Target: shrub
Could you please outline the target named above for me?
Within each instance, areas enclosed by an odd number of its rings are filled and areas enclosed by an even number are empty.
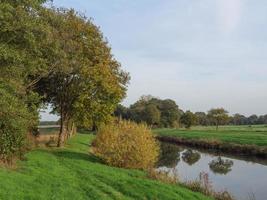
[[[199,179],[198,179],[194,181],[189,181],[182,183],[181,184],[186,187],[192,190],[192,191],[199,192],[205,195],[213,197],[216,200],[233,200],[235,199],[229,192],[225,190],[223,191],[219,191],[219,192],[214,190],[208,174],[204,172],[201,172],[199,175]]]
[[[226,190],[222,191],[218,191],[220,192],[214,190],[212,184],[209,179],[209,175],[205,172],[201,172],[199,175],[199,179],[197,179],[193,181],[188,181],[184,182],[179,179],[179,176],[175,168],[170,170],[165,171],[157,170],[149,170],[148,173],[148,178],[160,181],[165,183],[172,184],[176,184],[187,188],[195,192],[198,192],[210,197],[212,197],[212,199],[219,200],[232,200],[236,199]]]
[[[100,128],[94,141],[93,142],[93,150],[94,154],[98,156],[104,160],[107,164],[118,167],[138,169],[148,169],[152,168],[157,161],[159,153],[159,146],[150,129],[146,125],[142,124],[138,124],[129,121],[119,120],[119,121],[111,123]]]
[[[151,168],[148,172],[148,178],[155,180],[157,180],[164,183],[171,184],[179,184],[180,180],[179,181],[179,176],[175,168],[170,171],[164,171],[152,169]]]
[[[0,85],[0,161],[11,164],[13,158],[17,156],[21,157],[24,148],[26,144],[27,129],[29,121],[28,115],[28,111],[24,103],[20,101],[18,97],[12,92],[12,89],[1,84]]]

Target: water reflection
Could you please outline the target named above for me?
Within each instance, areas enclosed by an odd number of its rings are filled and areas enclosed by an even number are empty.
[[[232,169],[232,167],[234,163],[232,160],[227,159],[223,159],[220,157],[217,158],[213,160],[209,163],[210,170],[216,174],[221,174],[225,175],[231,171]]]
[[[193,181],[198,179],[200,173],[203,172],[208,173],[214,189],[218,191],[227,190],[239,200],[248,200],[252,194],[258,200],[267,200],[267,192],[266,188],[267,182],[267,160],[255,158],[248,156],[235,156],[212,151],[200,150],[183,146],[178,146],[166,143],[162,143],[161,145],[162,151],[159,166],[159,170],[168,171],[174,171],[179,177],[181,181]]]
[[[179,146],[171,144],[165,143],[161,143],[160,147],[161,149],[160,157],[158,165],[159,167],[161,166],[165,166],[169,168],[173,168],[177,165],[180,160],[180,152],[183,150]]]
[[[191,150],[193,149],[190,149],[186,150],[184,153],[183,151],[182,157],[183,161],[187,163],[187,164],[191,166],[192,165],[199,161],[199,160],[201,157],[200,153],[199,153],[196,151]]]

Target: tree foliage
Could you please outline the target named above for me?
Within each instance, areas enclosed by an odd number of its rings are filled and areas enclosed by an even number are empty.
[[[9,86],[5,84],[0,82],[0,141],[0,160],[6,162],[11,163],[15,156],[21,156],[26,143],[26,137],[27,131],[30,125],[31,120],[29,120],[32,116],[29,111],[26,104],[23,104],[17,95],[14,89]]]
[[[42,4],[47,1],[39,0],[25,0],[19,1],[15,0],[7,1],[0,1],[0,62],[1,66],[0,75],[0,81],[4,83],[9,88],[15,90],[11,93],[4,93],[10,96],[1,96],[1,101],[4,102],[13,95],[14,99],[14,103],[12,109],[15,109],[19,101],[22,106],[29,115],[25,116],[27,119],[27,131],[37,125],[38,121],[38,111],[43,104],[50,104],[53,108],[53,112],[60,114],[61,120],[61,130],[58,144],[60,145],[68,133],[68,128],[70,124],[77,123],[87,127],[93,124],[100,124],[108,121],[116,106],[122,99],[125,95],[129,79],[129,75],[121,69],[120,63],[113,56],[108,43],[101,32],[98,27],[85,17],[72,10],[51,8]],[[22,118],[16,118],[19,123],[23,124]],[[21,130],[27,132],[21,124]],[[6,133],[11,134],[17,134],[10,131]],[[21,107],[18,106],[18,114]],[[6,115],[7,119],[12,116]]]
[[[68,128],[70,123],[75,122],[81,126],[89,127],[96,124],[98,125],[108,121],[116,106],[124,97],[129,77],[128,73],[121,70],[120,64],[116,61],[111,53],[111,50],[98,27],[94,25],[91,21],[80,15],[73,10],[62,9],[58,10],[49,10],[48,14],[46,13],[45,17],[52,28],[55,42],[58,46],[55,52],[57,60],[53,64],[53,69],[48,76],[43,77],[38,83],[37,91],[45,97],[44,100],[52,105],[54,112],[60,114],[61,122],[61,126],[58,144],[59,147],[69,132]]]
[[[188,129],[192,126],[196,124],[197,120],[197,116],[193,113],[191,111],[187,111],[181,116],[180,121],[184,126],[185,124],[185,128],[189,128]]]
[[[32,90],[34,86],[41,76],[47,75],[49,67],[49,58],[48,53],[53,47],[52,37],[49,27],[38,14],[46,10],[41,6],[41,2],[31,0],[25,1],[14,1],[0,1],[0,66],[1,64],[0,76],[1,96],[0,94],[1,110],[1,115],[0,119],[1,129],[0,156],[2,160],[12,160],[13,157],[22,153],[23,146],[25,145],[25,139],[26,133],[35,127],[38,122],[38,110],[40,106],[40,98],[38,94]]]
[[[228,120],[229,119],[228,112],[229,111],[227,111],[223,108],[217,108],[213,109],[210,109],[212,110],[208,111],[208,117],[213,121],[216,126],[216,130],[218,130],[218,126],[221,125],[225,124]]]
[[[267,124],[267,115],[264,115],[258,116],[254,114],[255,115],[248,116],[242,115],[238,113],[237,113],[232,116],[229,116],[228,120],[223,123],[226,125],[254,125],[263,124]],[[197,118],[197,123],[196,125],[208,126],[213,125],[215,124],[213,119],[208,116],[205,112],[196,112],[195,114]]]
[[[186,128],[196,125],[207,126],[216,126],[217,129],[219,125],[248,125],[267,124],[267,115],[260,115],[262,116],[252,115],[248,117],[240,114],[235,114],[232,116],[228,116],[228,112],[222,108],[216,109],[212,109],[207,112],[183,112],[179,107],[174,101],[169,99],[163,100],[156,98],[150,95],[146,96],[143,96],[136,102],[128,107],[119,104],[114,112],[114,116],[124,119],[130,120],[134,121],[138,123],[145,122],[149,125],[155,128],[176,127],[185,125]]]
[[[145,122],[149,125],[155,127],[177,127],[179,123],[179,119],[181,114],[181,111],[178,106],[174,101],[169,99],[163,100],[153,97],[149,95],[150,96],[143,96],[136,102],[128,108],[125,107],[120,105],[117,108],[115,112],[115,116],[124,118],[125,119],[129,119],[134,121],[138,123]]]

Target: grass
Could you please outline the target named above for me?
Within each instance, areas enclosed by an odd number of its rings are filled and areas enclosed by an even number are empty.
[[[37,149],[26,154],[26,161],[20,161],[16,170],[0,168],[0,199],[4,199],[19,200],[23,199],[28,200],[46,200],[50,199],[61,200],[76,199],[74,200],[94,199],[104,200],[107,199],[134,199],[163,200],[167,199],[192,200],[208,200],[209,198],[179,186],[167,184],[145,178],[148,176],[144,172],[136,170],[129,170],[110,167],[103,164],[95,157],[89,153],[89,145],[94,136],[86,134],[78,134],[68,142],[65,148],[59,149]]]
[[[229,143],[245,145],[254,145],[263,147],[267,145],[267,129],[266,125],[259,125],[255,126],[221,126],[217,132],[214,127],[193,127],[189,130],[181,129],[157,129],[153,131],[160,136],[178,137],[179,138],[192,139],[196,140],[200,139],[211,140],[216,140],[220,141],[224,143]]]

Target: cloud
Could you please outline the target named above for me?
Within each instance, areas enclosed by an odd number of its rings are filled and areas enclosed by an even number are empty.
[[[218,12],[219,20],[219,24],[222,32],[228,34],[235,30],[238,26],[242,15],[242,9],[243,3],[242,5],[242,0],[217,0]]]

